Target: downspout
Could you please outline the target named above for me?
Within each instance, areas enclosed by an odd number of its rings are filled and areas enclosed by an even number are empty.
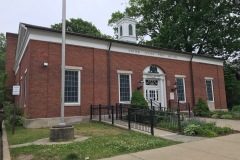
[[[190,68],[191,76],[191,80],[192,88],[191,86],[192,90],[192,101],[194,107],[195,104],[195,95],[194,86],[193,73],[193,68],[192,64],[193,54],[190,60]]]
[[[110,51],[112,44],[111,40],[109,46],[107,53],[107,82],[108,86],[107,84],[108,88],[108,105],[111,105],[111,71],[110,56]]]

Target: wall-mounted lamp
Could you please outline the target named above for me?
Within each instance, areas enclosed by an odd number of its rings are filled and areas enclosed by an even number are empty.
[[[43,67],[48,67],[48,63],[46,62],[44,62],[43,65]]]
[[[173,86],[172,91],[175,91],[177,88],[177,83],[175,82]]]
[[[143,83],[144,83],[141,79],[138,83],[138,87],[136,88],[141,89],[143,87]]]

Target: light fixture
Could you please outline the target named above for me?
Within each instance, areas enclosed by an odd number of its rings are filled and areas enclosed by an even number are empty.
[[[46,62],[44,62],[43,65],[43,67],[48,67],[48,63]]]
[[[175,82],[173,86],[172,91],[175,91],[177,88],[177,83]]]
[[[143,87],[143,83],[144,83],[141,79],[138,83],[138,87],[140,88]]]

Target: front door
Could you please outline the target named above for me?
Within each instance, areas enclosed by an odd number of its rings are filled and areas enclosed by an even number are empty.
[[[159,80],[157,79],[145,79],[145,97],[149,104],[150,107],[151,105],[151,100],[153,101],[153,105],[155,106],[159,106],[158,105],[160,102],[160,87]]]

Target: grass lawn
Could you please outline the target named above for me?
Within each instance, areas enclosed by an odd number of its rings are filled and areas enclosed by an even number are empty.
[[[90,137],[86,140],[81,142],[74,142],[69,144],[49,145],[42,145],[38,146],[34,145],[29,146],[10,149],[12,159],[17,159],[20,155],[30,156],[34,156],[34,159],[39,159],[43,160],[50,159],[54,159],[58,160],[65,159],[74,159],[77,155],[81,159],[85,159],[85,157],[89,157],[89,160],[91,160],[108,157],[115,156],[132,152],[168,146],[171,145],[178,144],[178,142],[167,140],[136,132],[123,129],[106,124],[100,123],[84,123],[80,124],[74,125],[75,131],[75,135],[80,135]],[[49,129],[26,129],[22,127],[17,127],[16,130],[15,135],[11,135],[11,128],[7,128],[9,144],[17,144],[30,142],[34,141],[38,139],[45,138],[49,136]]]

